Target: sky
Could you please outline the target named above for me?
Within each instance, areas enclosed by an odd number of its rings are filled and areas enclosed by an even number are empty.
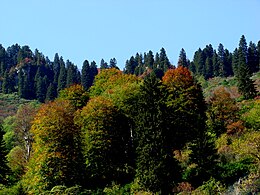
[[[68,59],[81,68],[84,60],[96,61],[99,66],[101,58],[108,62],[112,58],[116,58],[120,69],[124,69],[125,61],[138,52],[143,53],[152,50],[154,54],[164,47],[172,64],[176,64],[181,48],[185,49],[188,58],[192,61],[194,53],[199,47],[203,48],[208,44],[212,44],[216,50],[220,42],[230,51],[233,51],[238,45],[241,35],[245,35],[247,42],[252,41],[256,44],[260,39],[260,0],[21,0],[1,0],[0,7],[0,42],[5,48],[17,43],[22,46],[27,44],[33,52],[36,48],[52,61],[56,52],[66,60]]]

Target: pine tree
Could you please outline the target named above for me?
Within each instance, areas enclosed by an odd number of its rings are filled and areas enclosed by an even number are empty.
[[[109,68],[107,62],[104,61],[104,59],[101,59],[100,65],[100,69],[108,69]]]
[[[233,53],[232,58],[232,68],[235,76],[237,76],[238,73],[239,61],[238,49],[236,48]]]
[[[6,94],[7,94],[11,93],[15,91],[15,85],[14,81],[15,83],[14,75],[10,73],[6,70],[4,74],[2,86],[2,92]]]
[[[225,56],[224,46],[220,43],[218,47],[218,58],[219,72],[219,76],[224,77],[226,75],[225,68],[225,59],[226,61]]]
[[[58,53],[56,53],[54,59],[53,63],[53,67],[54,77],[53,82],[56,86],[58,85],[58,81],[60,70],[60,59]]]
[[[114,58],[110,59],[109,69],[110,68],[114,68],[119,69],[117,66],[117,60]]]
[[[36,97],[39,102],[44,102],[46,93],[45,92],[45,83],[42,77],[38,77],[36,83]]]
[[[207,57],[206,60],[205,64],[206,68],[206,73],[205,78],[207,79],[212,78],[214,74],[213,69],[213,62],[211,58],[209,57]]]
[[[249,43],[248,52],[248,65],[251,73],[254,73],[258,71],[259,70],[258,68],[259,58],[258,60],[259,56],[258,58],[257,48],[256,45],[252,42]]]
[[[66,87],[68,87],[74,84],[78,84],[78,74],[77,76],[78,71],[77,67],[74,64],[68,60],[67,60],[66,64],[67,70]]]
[[[213,73],[214,77],[216,77],[220,76],[220,69],[218,61],[218,55],[216,51],[217,50],[214,50],[213,59]]]
[[[61,57],[60,62],[60,71],[58,81],[57,93],[58,92],[66,87],[67,79],[67,71],[63,60]]]
[[[133,74],[135,73],[135,69],[136,69],[138,65],[136,61],[135,60],[134,56],[130,56],[132,57],[130,59],[126,61],[124,72],[124,73],[129,74]]]
[[[204,57],[206,57],[204,51],[200,48],[195,52],[193,61],[195,66],[196,66],[196,72],[198,75],[202,75],[205,76],[205,70],[206,70],[205,66],[205,62],[206,58]]]
[[[87,90],[90,88],[90,87],[92,83],[91,82],[91,73],[90,66],[88,60],[85,60],[82,67],[81,81],[82,85],[86,91]]]
[[[47,89],[46,97],[45,101],[48,101],[46,102],[54,100],[57,96],[57,89],[56,89],[54,84],[52,83],[50,83]]]
[[[237,73],[238,87],[239,92],[243,95],[245,99],[249,99],[254,98],[256,94],[256,90],[253,82],[250,77],[252,76],[251,72],[247,64],[247,44],[244,35],[242,35],[242,36],[239,43],[238,56],[239,57]]]
[[[137,145],[136,152],[137,156],[136,165],[136,177],[139,182],[140,187],[144,190],[154,192],[160,192],[163,194],[168,194],[171,190],[174,178],[177,172],[174,160],[172,157],[172,153],[169,141],[169,129],[166,123],[166,106],[163,101],[165,92],[159,80],[152,74],[145,79],[144,84],[141,88],[141,95],[138,107],[138,116],[136,116],[136,139]]]
[[[95,78],[95,77],[98,73],[98,71],[97,66],[95,61],[92,61],[90,65],[91,76],[91,80],[92,80],[91,84],[92,86]]]
[[[144,58],[144,66],[152,69],[154,66],[154,59],[153,52],[150,50],[146,55]]]
[[[171,65],[169,60],[166,54],[166,52],[164,48],[161,48],[159,56],[159,68],[163,70],[165,72],[169,69]]]
[[[188,69],[188,63],[185,50],[182,48],[180,52],[178,63],[178,67],[179,66],[187,67]]]

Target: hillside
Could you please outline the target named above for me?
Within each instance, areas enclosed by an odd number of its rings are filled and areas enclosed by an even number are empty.
[[[26,100],[21,98],[16,94],[6,94],[0,93],[0,121],[1,121],[8,116],[12,116],[12,115],[16,114],[17,111],[20,105],[26,104],[27,103],[32,101],[30,100]]]

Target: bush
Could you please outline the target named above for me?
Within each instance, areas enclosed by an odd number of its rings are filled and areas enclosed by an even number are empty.
[[[192,192],[192,194],[197,195],[205,195],[220,194],[224,192],[225,190],[224,186],[218,181],[213,178],[210,179],[210,180],[206,182],[202,185]]]
[[[237,162],[232,162],[220,165],[220,173],[219,178],[224,184],[229,185],[233,184],[236,181],[241,177],[243,177],[247,175],[250,171],[251,166],[252,164],[252,160],[250,159],[244,159]]]
[[[0,186],[0,195],[25,195],[25,193],[22,187],[21,183],[17,183],[17,184],[10,187],[8,187]]]

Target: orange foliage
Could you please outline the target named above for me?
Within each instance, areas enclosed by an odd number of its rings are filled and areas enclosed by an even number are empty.
[[[242,133],[244,129],[243,123],[240,119],[239,121],[234,122],[228,125],[227,126],[227,134],[229,135],[240,134]]]
[[[167,85],[167,86],[176,87],[185,87],[183,88],[189,87],[194,84],[192,83],[194,82],[190,71],[185,67],[181,66],[177,67],[179,68],[173,69],[169,69],[165,74],[162,79],[163,83]]]

